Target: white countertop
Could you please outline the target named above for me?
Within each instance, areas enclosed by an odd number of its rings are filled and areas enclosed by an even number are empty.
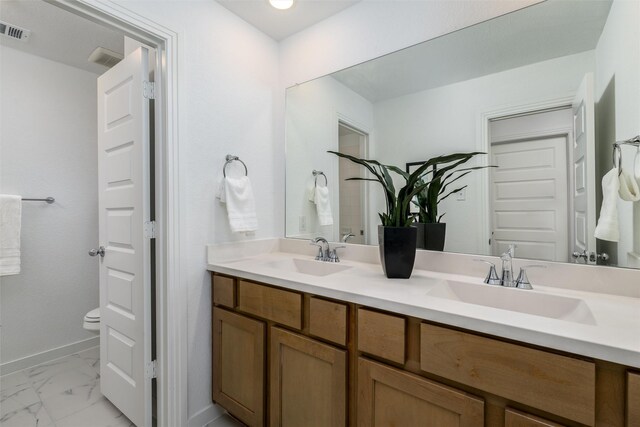
[[[307,247],[307,242],[297,243],[285,238],[208,246],[208,270],[298,291],[359,304],[496,336],[634,367],[640,368],[640,299],[633,296],[584,291],[561,287],[534,285],[534,291],[500,288],[500,291],[509,292],[516,298],[527,298],[532,293],[563,296],[583,300],[593,316],[590,324],[539,316],[458,301],[429,295],[430,291],[446,282],[462,282],[479,286],[490,286],[482,283],[483,277],[415,269],[410,279],[386,279],[379,263],[361,261],[372,261],[372,249],[352,244],[347,251],[352,257],[344,257],[340,265],[351,268],[325,276],[316,276],[277,268],[272,265],[295,258],[313,260],[313,248]]]

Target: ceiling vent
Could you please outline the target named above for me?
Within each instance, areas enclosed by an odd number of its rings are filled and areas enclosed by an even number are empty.
[[[89,55],[88,61],[110,68],[115,65],[123,59],[123,55],[117,52],[102,47],[98,47]]]
[[[31,31],[26,29],[21,28],[3,21],[0,21],[0,35],[2,36],[11,38],[17,40],[23,41],[27,41],[31,34]]]

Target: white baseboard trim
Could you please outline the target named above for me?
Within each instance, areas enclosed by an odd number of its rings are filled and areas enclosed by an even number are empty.
[[[220,417],[226,413],[226,412],[223,408],[215,404],[211,404],[196,413],[188,419],[188,427],[204,427],[216,419]]]
[[[99,336],[95,336],[87,339],[35,354],[11,361],[0,364],[0,375],[4,375],[28,368],[47,362],[66,356],[94,347],[99,345]]]

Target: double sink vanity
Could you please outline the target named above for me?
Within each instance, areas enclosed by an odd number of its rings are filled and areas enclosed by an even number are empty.
[[[411,279],[389,280],[382,273],[376,246],[349,245],[340,252],[341,263],[315,260],[316,250],[304,240],[272,239],[212,246],[208,247],[208,269],[212,272],[213,342],[213,400],[248,426],[552,426],[640,426],[640,294],[633,282],[636,271],[546,263],[547,268],[530,273],[533,291],[484,284],[485,265],[473,261],[477,256],[419,251]]]

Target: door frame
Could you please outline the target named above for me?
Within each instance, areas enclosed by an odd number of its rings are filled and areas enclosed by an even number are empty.
[[[534,101],[522,104],[512,104],[480,111],[477,117],[477,126],[476,151],[490,153],[490,121],[496,119],[508,116],[512,116],[565,107],[566,105],[571,106],[576,93],[572,93],[565,96],[542,100]],[[477,229],[480,230],[480,238],[477,242],[476,253],[491,256],[491,247],[488,243],[491,236],[491,231],[492,227],[491,218],[490,187],[489,168],[479,175],[480,183],[480,206],[479,215],[477,215]]]
[[[53,5],[90,20],[122,32],[128,37],[146,44],[156,49],[155,134],[156,152],[154,161],[155,167],[156,233],[156,306],[157,410],[156,414],[159,426],[188,425],[187,404],[187,309],[186,286],[182,286],[184,273],[181,264],[181,256],[184,246],[184,238],[180,232],[185,218],[180,215],[179,168],[178,85],[178,68],[180,59],[178,49],[178,33],[158,23],[140,15],[110,0],[43,0]]]
[[[370,154],[370,131],[363,125],[341,113],[336,113],[337,120],[334,121],[335,127],[334,136],[335,134],[334,150],[338,152],[340,147],[339,142],[339,129],[341,125],[363,136],[364,140],[363,147],[363,158],[368,158]],[[370,217],[367,213],[369,210],[370,197],[369,199],[369,185],[363,185],[362,200],[361,200],[363,212],[363,227],[365,231],[365,245],[370,244]],[[336,241],[340,241],[341,239],[339,226],[336,233],[337,237]],[[339,167],[336,165],[335,176],[339,176]],[[369,172],[365,170],[365,177],[370,177]],[[339,202],[338,204],[338,213],[339,211]]]

